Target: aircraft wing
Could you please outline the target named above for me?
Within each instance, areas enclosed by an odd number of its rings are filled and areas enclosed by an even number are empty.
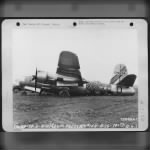
[[[132,74],[131,74],[129,75],[128,75],[121,80],[117,85],[122,86],[128,87],[133,86],[134,83],[136,79],[136,75]]]
[[[35,93],[35,88],[30,86],[25,86],[24,89],[28,91],[34,91]],[[36,92],[39,93],[40,93],[41,89],[40,88],[36,88]]]

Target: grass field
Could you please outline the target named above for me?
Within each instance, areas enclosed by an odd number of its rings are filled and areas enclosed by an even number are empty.
[[[13,111],[14,121],[14,125],[20,126],[22,125],[26,128],[84,128],[133,128],[137,127],[138,123],[137,119],[138,117],[138,98],[137,93],[133,96],[90,96],[74,97],[66,98],[47,96],[23,96],[19,94],[14,94],[13,99],[13,103],[14,107]]]

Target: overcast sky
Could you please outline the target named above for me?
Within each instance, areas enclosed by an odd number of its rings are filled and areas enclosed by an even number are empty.
[[[78,56],[82,75],[85,79],[90,80],[97,80],[108,84],[112,76],[115,65],[120,63],[126,65],[128,70],[129,75],[131,73],[138,75],[138,62],[137,37],[137,33],[135,29],[112,29],[108,28],[104,29],[98,28],[94,29],[90,28],[81,29],[77,28],[54,29],[37,29],[31,29],[14,29],[13,32],[13,81],[27,75],[32,75],[35,73],[35,69],[46,71],[52,74],[55,74],[57,68],[59,55],[61,51],[70,51],[76,53]]]

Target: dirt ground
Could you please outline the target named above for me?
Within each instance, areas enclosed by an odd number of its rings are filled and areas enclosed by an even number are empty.
[[[23,96],[17,93],[13,97],[14,107],[13,111],[14,120],[14,124],[16,128],[20,127],[25,128],[134,128],[138,126],[138,98],[137,93],[133,96],[91,96],[73,97],[65,98],[50,96]]]

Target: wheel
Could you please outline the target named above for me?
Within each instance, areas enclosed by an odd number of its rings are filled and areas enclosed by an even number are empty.
[[[18,93],[19,91],[19,89],[18,88],[14,88],[13,91],[14,93]]]
[[[41,90],[39,94],[40,96],[43,95],[48,95],[48,92],[44,90]]]
[[[41,90],[39,94],[40,96],[44,94],[42,93],[44,93],[42,89]]]
[[[67,90],[62,90],[59,92],[59,96],[64,97],[69,97],[70,95],[69,91]]]
[[[100,91],[99,89],[99,91],[95,91],[94,94],[96,96],[102,95],[102,93]]]
[[[25,92],[24,90],[21,94],[21,95],[26,96],[27,94],[26,90]]]

